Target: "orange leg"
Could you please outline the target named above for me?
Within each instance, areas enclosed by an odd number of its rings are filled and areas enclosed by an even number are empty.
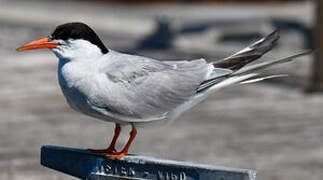
[[[90,149],[91,152],[98,153],[114,153],[116,152],[115,145],[118,138],[120,134],[121,130],[121,126],[118,124],[116,124],[114,136],[109,147],[106,149]]]
[[[126,145],[122,151],[120,152],[107,154],[106,156],[108,157],[119,158],[124,156],[128,154],[128,150],[129,150],[131,144],[135,138],[137,133],[137,131],[135,127],[134,126],[133,124],[132,126],[132,131],[130,133],[130,137]]]

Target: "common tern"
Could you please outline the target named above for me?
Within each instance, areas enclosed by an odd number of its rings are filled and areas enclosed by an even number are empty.
[[[174,120],[183,112],[208,97],[208,95],[222,88],[235,84],[245,84],[281,76],[279,75],[260,77],[263,69],[276,64],[287,62],[310,52],[305,52],[281,59],[244,66],[260,58],[264,54],[272,49],[279,36],[276,31],[227,58],[215,61],[208,62],[204,59],[173,61],[161,61],[147,57],[125,54],[106,48],[95,32],[87,24],[75,22],[58,25],[51,35],[29,43],[17,49],[19,51],[44,48],[48,48],[59,58],[58,69],[58,80],[63,93],[70,107],[81,113],[101,120],[116,123],[114,136],[110,145],[107,149],[91,150],[93,152],[106,153],[106,156],[118,158],[127,155],[129,148],[137,133],[136,127],[157,124],[165,124]],[[115,145],[123,125],[132,125],[129,141],[120,152],[116,152]]]

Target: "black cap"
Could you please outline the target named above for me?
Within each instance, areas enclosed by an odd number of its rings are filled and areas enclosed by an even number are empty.
[[[53,33],[51,35],[50,39],[55,40],[56,38],[56,40],[81,39],[86,40],[99,47],[100,48],[102,53],[105,54],[109,52],[109,51],[102,42],[99,38],[97,34],[87,25],[83,23],[78,22],[74,22],[72,23],[68,23],[57,26]]]

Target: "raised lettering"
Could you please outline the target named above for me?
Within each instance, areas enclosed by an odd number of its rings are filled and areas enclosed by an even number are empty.
[[[120,170],[120,174],[123,176],[127,175],[127,172],[125,167],[121,167]]]
[[[180,174],[180,178],[178,179],[182,180],[186,180],[186,176],[185,172],[181,172]]]
[[[163,180],[164,178],[163,173],[160,171],[158,171],[157,175],[159,176],[157,176],[159,180]]]
[[[133,168],[129,168],[129,176],[131,177],[135,176],[135,172]]]
[[[116,165],[114,168],[114,174],[118,174],[118,169]]]
[[[171,176],[171,180],[178,180],[178,176],[176,174],[172,173]]]
[[[147,171],[145,171],[143,177],[148,177],[149,176],[149,172]]]
[[[107,164],[105,164],[104,167],[102,165],[103,171],[102,172],[106,173],[110,173],[111,169],[112,170],[111,166],[110,166]]]
[[[166,180],[170,180],[170,177],[168,172],[166,172],[166,177],[165,178]]]

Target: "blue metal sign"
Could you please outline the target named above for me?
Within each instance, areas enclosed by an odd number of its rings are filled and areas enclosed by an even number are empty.
[[[220,166],[206,165],[187,162],[168,160],[136,155],[128,155],[119,159],[109,158],[99,154],[92,153],[86,150],[52,146],[43,146],[41,150],[41,164],[45,166],[82,179],[89,180],[113,180],[117,179],[132,180],[193,180],[215,179],[218,180],[256,180],[256,172],[251,170],[224,167]]]

